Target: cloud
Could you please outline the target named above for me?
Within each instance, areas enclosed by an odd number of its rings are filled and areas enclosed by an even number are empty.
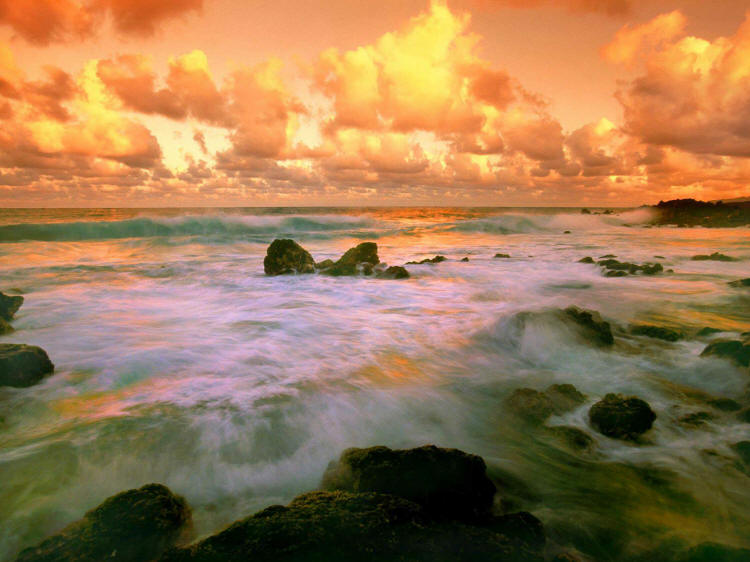
[[[670,13],[660,15],[645,24],[633,27],[627,25],[617,32],[614,39],[602,49],[602,55],[606,60],[616,63],[631,63],[642,50],[648,48],[655,49],[678,36],[683,35],[687,20],[681,12],[676,10]]]
[[[508,7],[521,9],[536,8],[546,6],[558,6],[576,12],[586,12],[601,13],[613,16],[619,16],[627,14],[631,12],[634,4],[642,0],[475,0],[476,4],[481,7]]]
[[[152,35],[163,22],[202,8],[203,0],[91,0],[87,1],[75,0],[0,0],[0,24],[8,25],[20,36],[33,44],[46,45],[55,42],[85,39],[93,35],[103,20],[109,17],[117,31],[123,34]]]

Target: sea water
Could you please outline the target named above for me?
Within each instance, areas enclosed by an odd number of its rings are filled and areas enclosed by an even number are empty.
[[[750,276],[750,229],[652,228],[648,209],[623,210],[613,214],[581,214],[579,209],[286,209],[172,209],[0,210],[0,290],[26,298],[10,333],[0,341],[42,346],[55,364],[55,373],[29,389],[0,388],[0,559],[6,560],[78,518],[112,494],[151,482],[164,483],[193,507],[196,535],[202,537],[262,508],[316,488],[327,464],[348,447],[379,445],[402,448],[431,443],[482,455],[508,509],[529,509],[544,522],[552,539],[573,544],[602,559],[617,559],[673,540],[692,544],[706,540],[750,547],[749,478],[731,444],[750,438],[750,426],[732,413],[706,407],[700,396],[733,398],[747,404],[748,373],[722,359],[698,357],[711,338],[734,337],[750,329],[750,292],[728,286],[729,281]],[[442,254],[449,259],[439,264],[409,265],[409,280],[311,275],[265,277],[262,258],[273,238],[294,238],[318,260],[334,259],[361,241],[376,241],[381,260],[393,266]],[[588,397],[583,406],[547,423],[581,428],[596,440],[594,452],[575,453],[542,429],[530,429],[508,414],[503,401],[516,387],[544,388],[551,383],[572,383]],[[589,427],[588,407],[610,391],[645,398],[659,417],[641,445],[606,438]],[[616,345],[602,350],[579,339],[552,311],[572,305],[599,311],[615,328]],[[633,263],[660,261],[668,272],[654,276],[604,277],[598,266],[578,263],[579,258],[609,254]],[[688,337],[672,343],[626,333],[630,323],[649,323],[679,329]],[[686,427],[678,418],[696,411],[709,411],[714,418],[698,428]],[[692,261],[691,256],[717,251],[739,258],[735,262]],[[726,332],[702,339],[694,334],[705,326]]]

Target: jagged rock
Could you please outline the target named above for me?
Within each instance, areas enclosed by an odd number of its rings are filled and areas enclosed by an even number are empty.
[[[9,322],[24,302],[24,298],[21,296],[10,296],[0,292],[0,319]]]
[[[727,359],[739,366],[746,367],[750,366],[750,345],[738,340],[717,340],[707,345],[699,356],[703,357],[714,356]]]
[[[718,252],[715,252],[709,255],[696,255],[691,258],[691,260],[696,261],[721,261],[725,262],[738,261],[737,259]]]
[[[377,244],[372,242],[364,242],[349,250],[333,265],[322,271],[322,273],[335,276],[346,276],[355,275],[360,272],[366,275],[371,275],[373,271],[373,267],[380,263],[377,251]]]
[[[589,411],[589,419],[592,425],[601,433],[611,438],[634,440],[652,427],[656,415],[646,402],[636,397],[625,397],[619,394],[606,394],[602,400],[593,405]]]
[[[0,344],[0,386],[25,387],[31,386],[37,383],[46,375],[54,372],[54,366],[45,351],[39,347],[22,344]]]
[[[630,325],[630,333],[634,335],[640,335],[672,342],[678,341],[683,338],[683,334],[679,331],[664,327],[651,325],[639,324],[639,325]]]
[[[353,493],[338,491],[304,493],[286,506],[272,506],[252,516],[235,523],[223,531],[192,546],[173,550],[161,558],[160,562],[271,562],[287,561],[342,562],[354,561],[375,562],[390,560],[423,562],[476,561],[502,562],[511,560],[519,562],[543,562],[542,549],[529,543],[538,540],[533,521],[500,521],[496,532],[492,525],[474,526],[456,522],[434,521],[418,504],[396,496],[376,493]]]
[[[46,539],[37,546],[22,551],[16,562],[63,562],[67,561],[96,562],[107,560],[127,562],[141,562],[153,560],[174,544],[191,524],[191,512],[184,499],[175,495],[165,486],[158,484],[150,484],[139,488],[120,493],[107,499],[99,506],[85,514],[83,518],[71,524],[58,533]]]
[[[289,239],[276,239],[270,245],[267,250],[267,254],[264,260],[264,270],[267,275],[298,274],[314,273],[315,269],[314,261],[311,255],[303,248],[293,240]]]
[[[410,277],[409,273],[404,267],[400,266],[391,266],[383,271],[378,273],[376,277],[383,279],[406,279]]]
[[[590,256],[586,256],[586,257],[580,259],[578,262],[579,263],[593,264],[595,263],[594,259]]]
[[[736,288],[749,287],[750,287],[750,278],[746,278],[738,280],[737,280],[727,283],[731,286]]]
[[[430,445],[412,449],[394,450],[382,446],[363,449],[355,448],[344,451],[338,461],[331,462],[321,481],[321,489],[355,492],[374,492],[390,494],[413,501],[423,507],[426,513],[432,518],[472,521],[489,515],[496,488],[486,475],[486,467],[482,458],[456,449],[445,449]]]
[[[609,323],[603,320],[598,312],[582,309],[576,306],[572,306],[567,308],[563,311],[566,317],[575,322],[579,328],[581,332],[588,340],[600,345],[608,346],[613,344],[614,340]]]
[[[505,253],[496,253],[494,256],[494,258],[502,258],[506,259],[511,257],[509,254]]]

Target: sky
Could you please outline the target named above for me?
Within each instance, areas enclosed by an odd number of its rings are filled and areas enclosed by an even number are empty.
[[[631,206],[684,197],[712,200],[750,196],[750,10],[743,0],[335,0],[0,0],[0,207],[382,205]]]

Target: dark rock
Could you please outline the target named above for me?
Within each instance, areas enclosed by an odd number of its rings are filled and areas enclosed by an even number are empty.
[[[581,210],[581,214],[591,214],[591,211],[587,208],[582,208]]]
[[[723,332],[723,330],[711,327],[704,327],[695,334],[699,337],[703,337]]]
[[[610,270],[612,271],[607,271],[605,275],[607,277],[623,277],[628,275],[628,273],[624,271],[614,271]]]
[[[569,448],[581,452],[587,452],[594,448],[595,443],[592,437],[587,433],[575,427],[567,426],[553,426],[548,428],[549,432],[565,444]]]
[[[505,403],[506,408],[514,414],[529,423],[537,425],[541,424],[554,413],[555,409],[552,399],[545,393],[529,388],[520,388],[515,390],[506,398]]]
[[[742,406],[736,401],[728,398],[713,398],[706,401],[707,404],[712,406],[717,409],[726,412],[735,412],[741,410]]]
[[[740,458],[746,465],[750,466],[750,441],[742,441],[732,445],[732,449],[737,453]]]
[[[496,253],[494,256],[494,258],[506,258],[506,259],[511,257],[509,254],[505,253]]]
[[[595,263],[593,258],[589,256],[586,256],[586,257],[579,259],[578,262],[579,263],[594,264]]]
[[[22,551],[16,562],[62,562],[66,561],[97,562],[108,560],[142,562],[155,559],[167,548],[171,547],[191,523],[191,512],[184,499],[175,495],[167,488],[159,484],[150,484],[138,489],[126,491],[109,498],[96,508],[86,513],[82,519],[71,524],[55,535],[51,536],[35,547]]]
[[[350,249],[332,266],[322,271],[322,273],[335,276],[344,276],[355,275],[361,271],[364,275],[372,275],[373,267],[380,262],[377,252],[377,244],[372,242],[366,242],[360,244],[355,247]]]
[[[711,542],[707,542],[693,547],[682,555],[678,557],[677,562],[746,562],[750,561],[750,549],[737,548]]]
[[[388,560],[409,561],[491,561],[542,562],[541,550],[532,550],[525,541],[533,540],[532,522],[499,525],[505,533],[518,532],[519,536],[510,539],[487,526],[471,526],[456,522],[432,521],[416,503],[395,496],[375,493],[350,493],[338,491],[308,493],[296,498],[287,506],[273,506],[235,523],[220,533],[187,548],[171,550],[159,562],[276,562],[280,561],[345,562],[357,561],[372,562]]]
[[[2,335],[10,333],[14,331],[13,327],[5,320],[1,318],[0,319],[0,335]]]
[[[654,275],[662,272],[664,269],[662,265],[658,263],[646,263],[640,266],[640,270],[643,275]]]
[[[546,542],[546,535],[543,524],[540,520],[530,513],[524,511],[515,513],[494,517],[487,524],[483,525],[497,533],[506,537],[516,544],[517,547],[525,547],[530,550],[535,551],[540,551],[544,549]]]
[[[470,261],[468,257],[465,257],[460,260],[462,262],[468,262]]]
[[[0,344],[0,386],[27,387],[36,384],[46,375],[54,372],[54,366],[45,351],[39,347],[22,344]]]
[[[694,261],[708,261],[706,260],[715,261],[722,261],[726,262],[735,261],[739,261],[735,258],[722,254],[718,252],[715,252],[709,255],[696,255],[691,258]]]
[[[617,256],[612,254],[605,254],[607,255],[600,256],[599,259],[608,259],[617,258]]]
[[[432,258],[427,258],[420,261],[413,261],[407,262],[407,265],[411,265],[432,264],[440,263],[446,261],[446,257],[441,255],[437,255]]]
[[[727,283],[731,286],[737,288],[746,287],[750,287],[750,278],[746,278],[738,280]]]
[[[567,230],[562,233],[566,234],[571,234],[571,231]]]
[[[666,259],[665,256],[657,255],[652,256],[656,259]]]
[[[327,490],[341,490],[353,492],[375,492],[395,495],[412,501],[422,506],[428,515],[435,518],[471,521],[487,516],[491,509],[496,488],[486,475],[486,467],[482,458],[456,449],[444,449],[430,445],[412,449],[394,450],[382,446],[363,449],[354,448],[344,451],[338,461],[332,462],[326,470],[320,487]]]
[[[385,270],[377,274],[377,277],[383,279],[405,279],[410,277],[409,273],[404,267],[400,266],[390,266]]]
[[[739,366],[746,367],[750,366],[750,345],[737,340],[717,340],[707,345],[700,355],[702,357],[714,356],[727,359]]]
[[[678,199],[665,202],[661,201],[655,208],[656,216],[653,223],[662,225],[667,224],[673,224],[681,226],[734,227],[750,224],[750,203],[740,202],[724,203],[720,202],[714,203],[699,201],[692,199]]]
[[[683,416],[678,420],[681,424],[689,426],[696,427],[704,425],[707,421],[711,421],[715,417],[708,412],[700,412],[694,412]]]
[[[315,268],[318,270],[321,270],[329,268],[335,264],[336,263],[332,260],[330,259],[326,259],[322,261],[315,264]]]
[[[10,296],[0,292],[0,319],[4,320],[8,322],[12,319],[15,314],[22,305],[25,299],[21,296]]]
[[[264,271],[268,275],[295,274],[314,273],[315,269],[315,265],[312,257],[307,251],[294,241],[290,239],[275,239],[268,248],[266,257],[264,259]]]
[[[595,311],[586,310],[575,306],[570,306],[563,311],[566,317],[575,322],[585,337],[589,340],[599,345],[612,345],[614,342],[610,324],[602,319],[599,313]]]
[[[619,394],[607,394],[602,400],[593,405],[589,411],[589,419],[592,425],[601,433],[612,438],[633,440],[651,428],[657,416],[646,402],[636,397],[625,397]]]
[[[553,404],[554,412],[557,414],[565,413],[574,409],[582,404],[586,401],[586,396],[580,392],[571,384],[552,384],[545,392]]]
[[[683,338],[683,334],[679,331],[664,327],[649,325],[632,325],[630,328],[630,333],[636,335],[640,335],[672,342],[678,341]]]
[[[737,417],[741,421],[745,423],[750,423],[750,408],[746,408],[746,409],[739,413]]]

